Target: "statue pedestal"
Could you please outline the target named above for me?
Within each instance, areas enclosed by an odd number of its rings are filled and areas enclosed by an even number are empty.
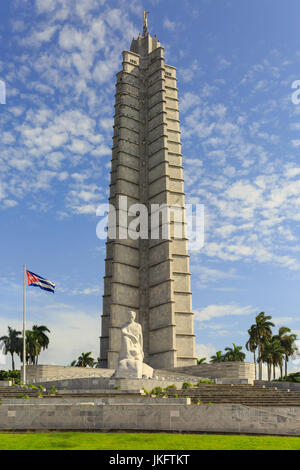
[[[154,372],[152,368],[146,364],[140,361],[129,359],[125,359],[120,362],[118,368],[112,378],[131,378],[140,379],[144,378],[145,379],[152,378]]]

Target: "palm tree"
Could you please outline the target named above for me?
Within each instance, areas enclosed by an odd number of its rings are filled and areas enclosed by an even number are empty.
[[[197,359],[197,363],[198,365],[201,364],[205,363],[206,359],[206,357],[201,358]]]
[[[270,382],[271,378],[272,366],[273,368],[273,377],[275,380],[275,370],[276,366],[282,367],[282,359],[284,352],[284,350],[279,339],[273,336],[270,341],[266,341],[260,358],[260,362],[266,362],[268,370],[268,379]]]
[[[250,330],[252,331],[252,335],[256,338],[256,340],[258,347],[258,352],[259,374],[259,380],[262,380],[262,362],[261,358],[264,347],[266,342],[271,340],[272,336],[272,332],[271,327],[276,326],[270,321],[272,317],[267,315],[263,312],[262,312],[257,315],[255,319],[256,323],[251,326]]]
[[[39,355],[41,351],[41,347],[37,340],[37,337],[36,332],[27,329],[26,334],[26,363],[34,365],[36,362],[36,357]]]
[[[291,331],[289,328],[283,327],[281,328],[285,328],[285,331],[280,338],[282,347],[284,351],[285,361],[285,377],[287,377],[287,372],[289,357],[293,355],[297,350],[297,347],[295,346],[295,342],[297,338],[297,334],[285,334]],[[280,331],[281,329],[280,327],[279,334],[280,336]]]
[[[226,353],[225,356],[226,357],[228,361],[237,361],[244,362],[246,356],[242,351],[242,346],[236,346],[235,343],[231,343],[233,344],[233,348],[227,347],[225,349]]]
[[[283,339],[286,334],[287,333],[291,331],[289,328],[285,327],[280,327],[277,335],[274,335],[274,338],[278,339],[283,347],[284,340],[285,339]],[[280,374],[281,380],[283,377],[283,364],[280,369]]]
[[[14,356],[15,352],[17,355],[19,351],[19,344],[21,332],[14,329],[9,326],[8,327],[8,336],[1,336],[0,341],[3,341],[5,345],[5,354],[9,353],[11,354],[12,366],[12,370],[15,370],[15,365]]]
[[[79,367],[89,367],[93,368],[94,366],[95,361],[94,358],[90,357],[91,353],[92,352],[88,352],[86,353],[82,353],[80,357],[78,359],[76,366]]]
[[[45,332],[51,332],[47,327],[43,325],[39,326],[35,324],[31,330],[26,330],[26,363],[34,365],[38,363],[38,358],[42,350],[47,349],[49,344],[49,339]],[[20,355],[20,359],[23,363],[23,340],[19,339],[18,352],[19,357]]]
[[[32,330],[33,334],[34,332],[35,339],[40,350],[36,357],[35,363],[37,364],[38,362],[38,357],[41,351],[47,349],[49,345],[49,339],[46,333],[50,333],[50,331],[47,327],[43,325],[39,326],[37,325],[33,325]]]
[[[272,347],[273,367],[273,378],[275,381],[276,375],[275,376],[276,370],[275,371],[276,366],[280,368],[280,371],[282,371],[283,365],[283,356],[285,351],[282,345],[280,340],[274,336],[273,337],[271,341]]]
[[[286,378],[287,376],[287,368],[290,355],[291,357],[297,350],[297,346],[296,348],[295,342],[297,338],[297,335],[293,334],[289,335],[284,335],[281,343],[284,350],[285,360],[285,367],[284,374]]]
[[[270,342],[266,341],[264,345],[264,346],[263,350],[262,350],[258,360],[260,365],[264,362],[267,364],[268,380],[269,382],[271,379],[271,369],[273,362],[273,358],[272,354],[273,350],[272,345]]]
[[[218,351],[214,354],[216,355],[211,356],[210,361],[211,363],[215,363],[224,362],[226,360],[224,354],[223,356],[222,351]]]
[[[75,360],[71,362],[70,366],[72,367],[76,367],[77,363],[77,361]]]
[[[255,325],[252,325],[250,329],[248,330],[249,338],[245,346],[248,351],[252,352],[254,356],[253,358],[255,369],[255,379],[257,378],[257,374],[256,357],[256,352],[258,345],[257,331],[255,327]]]

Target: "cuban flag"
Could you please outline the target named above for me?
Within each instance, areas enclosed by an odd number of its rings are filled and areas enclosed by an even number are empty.
[[[55,283],[53,283],[47,280],[42,277],[27,270],[26,269],[27,279],[27,285],[29,286],[38,287],[44,290],[54,293],[55,291]]]

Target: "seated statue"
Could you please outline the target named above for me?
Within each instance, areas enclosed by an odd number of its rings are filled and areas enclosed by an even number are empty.
[[[121,342],[121,347],[119,355],[118,369],[116,371],[114,375],[115,378],[150,378],[153,374],[153,369],[149,366],[143,363],[144,356],[143,349],[143,338],[141,325],[135,321],[136,314],[133,310],[128,312],[129,321],[124,324],[121,328],[121,333],[122,337]]]

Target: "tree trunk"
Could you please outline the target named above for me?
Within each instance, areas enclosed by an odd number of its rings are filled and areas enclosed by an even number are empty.
[[[275,381],[276,376],[275,363],[273,366],[273,378]]]
[[[261,351],[261,347],[259,344],[258,352],[259,368],[259,380],[262,380],[262,362],[260,361]]]
[[[261,380],[260,365],[260,345],[258,345],[258,358],[257,356],[258,364],[258,380]]]
[[[288,357],[286,354],[285,359],[285,376],[286,378],[288,374],[287,371],[287,367]]]
[[[12,363],[12,370],[15,370],[15,368],[14,355],[15,354],[11,353]]]
[[[268,373],[268,381],[271,381],[271,364],[268,363],[267,365]]]
[[[255,372],[255,381],[257,378],[257,372],[256,357],[256,353],[254,349],[253,355],[254,353],[254,358]]]

